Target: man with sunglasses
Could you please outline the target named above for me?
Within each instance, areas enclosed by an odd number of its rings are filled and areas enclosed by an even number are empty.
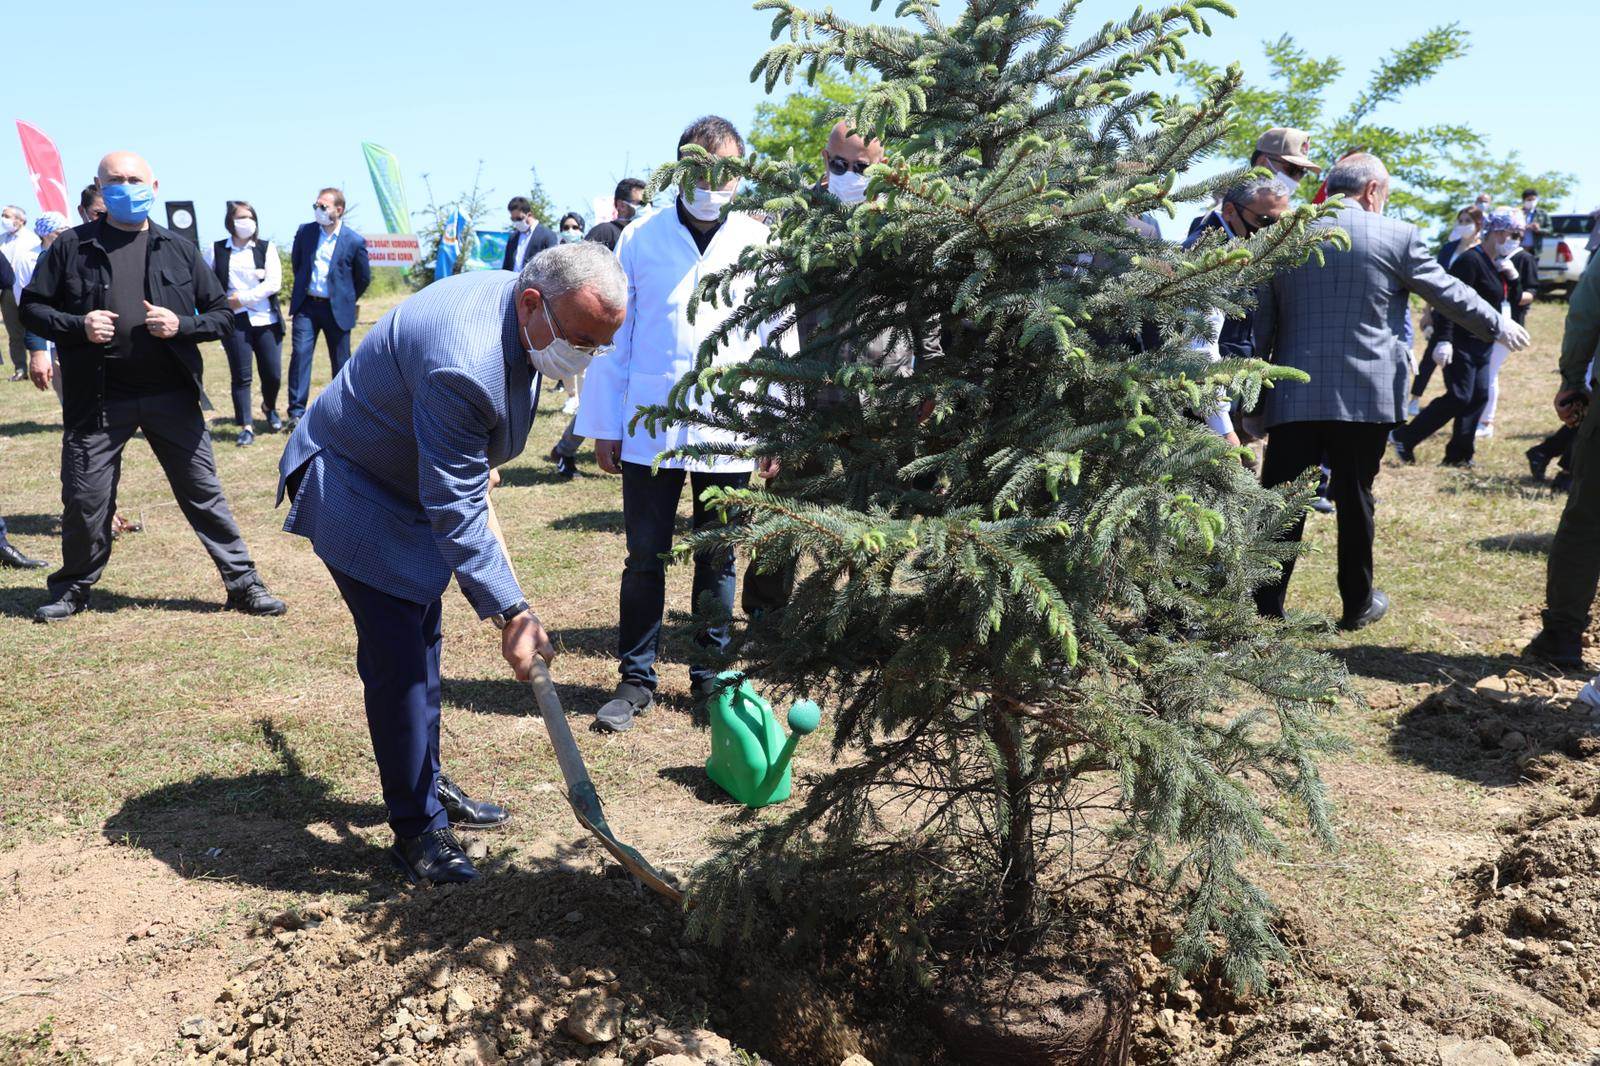
[[[528,680],[535,655],[553,658],[552,640],[522,594],[489,500],[492,470],[521,454],[530,432],[540,379],[573,376],[609,345],[624,317],[628,284],[615,255],[598,243],[580,242],[547,249],[528,262],[517,276],[491,270],[458,275],[430,285],[376,322],[344,369],[315,400],[289,440],[280,464],[279,500],[292,498],[284,529],[307,538],[328,568],[355,622],[367,720],[396,844],[390,856],[412,883],[469,881],[479,876],[449,827],[494,828],[509,817],[503,807],[471,799],[439,771],[441,598],[453,575],[478,617],[499,627],[502,654],[519,680]]]
[[[304,413],[310,394],[316,336],[320,333],[329,353],[332,374],[336,377],[350,356],[350,335],[357,321],[358,302],[372,280],[368,252],[363,236],[342,224],[346,204],[341,190],[331,186],[321,190],[311,207],[315,221],[300,225],[292,244],[293,287],[290,300],[291,330],[291,354],[288,375],[288,416],[291,427]]]
[[[1276,223],[1289,207],[1289,196],[1273,177],[1250,177],[1229,189],[1224,195],[1221,205],[1206,214],[1184,242],[1185,250],[1194,247],[1210,233],[1221,231],[1230,242],[1247,240],[1261,230]],[[1254,357],[1253,308],[1236,317],[1226,317],[1221,310],[1213,308],[1207,311],[1209,331],[1203,345],[1213,361]],[[1218,434],[1236,446],[1241,443],[1232,421],[1231,402],[1224,397],[1215,411],[1207,415],[1207,424]]]

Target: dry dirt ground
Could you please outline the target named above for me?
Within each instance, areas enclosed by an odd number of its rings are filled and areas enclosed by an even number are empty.
[[[0,572],[0,928],[0,1062],[528,1062],[771,1061],[834,1066],[856,1052],[882,1064],[930,1060],[916,1036],[857,1027],[801,994],[778,999],[741,964],[685,943],[682,916],[615,876],[573,822],[528,691],[507,678],[495,640],[452,591],[445,612],[444,763],[468,791],[505,800],[517,817],[505,831],[479,836],[493,878],[465,890],[405,892],[383,858],[387,839],[353,665],[354,635],[330,579],[305,542],[281,533],[273,499],[278,436],[239,450],[221,414],[213,429],[224,485],[266,581],[291,604],[287,618],[258,621],[219,611],[223,591],[140,440],[129,446],[120,501],[147,529],[119,541],[91,614],[48,630],[27,621],[43,597],[42,573]],[[1127,921],[1151,942],[1127,944],[1143,982],[1135,1054],[1144,1063],[1600,1063],[1600,743],[1569,705],[1583,679],[1536,672],[1514,659],[1542,601],[1543,557],[1562,500],[1528,480],[1521,452],[1552,427],[1548,406],[1564,304],[1534,309],[1535,346],[1509,363],[1498,431],[1473,473],[1439,469],[1440,442],[1429,442],[1413,469],[1387,463],[1379,482],[1378,577],[1397,605],[1388,620],[1358,635],[1325,637],[1365,698],[1335,712],[1350,749],[1325,766],[1343,840],[1333,853],[1300,839],[1258,870],[1283,907],[1280,926],[1294,958],[1273,992],[1240,1001],[1211,981],[1171,988],[1154,960],[1164,936],[1147,913]],[[609,691],[622,546],[618,486],[586,457],[576,482],[558,482],[544,456],[560,430],[559,396],[547,396],[526,455],[508,468],[497,500],[523,583],[563,648],[555,672],[576,725]],[[664,867],[681,873],[710,853],[716,832],[753,816],[721,799],[702,774],[707,736],[689,719],[682,651],[688,574],[672,573],[663,704],[625,736],[578,735],[617,831]],[[26,384],[0,384],[0,503],[19,547],[54,561],[58,555],[58,406]],[[1331,519],[1315,517],[1291,606],[1334,611]],[[210,351],[208,391],[226,404],[226,361]],[[825,740],[801,746],[801,772],[824,766]]]

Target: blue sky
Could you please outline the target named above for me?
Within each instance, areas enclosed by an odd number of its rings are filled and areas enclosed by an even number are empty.
[[[36,3],[8,15],[3,30],[12,54],[48,47],[27,66],[10,65],[6,129],[0,130],[0,197],[35,209],[11,118],[30,120],[57,141],[72,189],[88,180],[101,153],[113,148],[137,149],[154,163],[163,196],[197,201],[203,239],[219,236],[223,201],[237,196],[257,204],[266,234],[287,240],[323,184],[344,185],[358,229],[381,232],[382,223],[358,146],[366,138],[388,146],[401,160],[412,210],[425,205],[424,173],[443,199],[470,185],[479,159],[498,223],[505,200],[525,188],[532,165],[560,207],[582,208],[624,176],[669,157],[681,128],[696,115],[717,111],[746,129],[763,92],[747,75],[768,41],[769,20],[742,0],[698,0],[692,5],[620,0],[597,4],[471,0],[451,5],[402,0],[376,5],[334,0],[285,0],[241,14],[212,0],[149,0],[141,5],[124,57],[103,36],[91,47],[63,46],[63,33],[94,30],[94,8],[72,15]],[[1381,0],[1348,0],[1333,6],[1235,0],[1240,18],[1215,20],[1214,37],[1196,39],[1193,54],[1217,63],[1240,60],[1252,77],[1265,73],[1259,42],[1289,32],[1316,54],[1339,54],[1353,72],[1331,101],[1343,105],[1377,57],[1435,23],[1457,19],[1472,33],[1472,52],[1380,116],[1394,126],[1465,120],[1484,132],[1497,150],[1518,150],[1533,170],[1562,169],[1580,176],[1570,208],[1600,207],[1600,136],[1596,135],[1592,51],[1600,35],[1600,5],[1590,0],[1545,0],[1523,5],[1471,0],[1436,6]],[[1086,0],[1078,25],[1085,30],[1129,13],[1136,0]],[[846,17],[869,17],[870,0],[831,0]]]

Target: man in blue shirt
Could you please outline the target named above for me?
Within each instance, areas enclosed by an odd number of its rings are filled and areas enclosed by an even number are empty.
[[[300,226],[293,241],[291,257],[294,281],[290,303],[292,322],[291,358],[288,375],[288,414],[291,427],[304,413],[309,398],[314,347],[320,332],[328,349],[332,371],[336,377],[349,357],[349,336],[356,323],[357,303],[368,287],[372,276],[364,238],[341,224],[346,204],[339,188],[322,188],[313,206],[315,221]]]

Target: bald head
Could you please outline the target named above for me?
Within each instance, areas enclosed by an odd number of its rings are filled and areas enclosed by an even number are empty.
[[[155,184],[152,168],[144,158],[134,153],[125,151],[118,151],[107,154],[100,162],[97,171],[97,182],[102,188],[109,184]]]
[[[841,120],[831,130],[824,152],[824,172],[829,191],[847,202],[858,202],[864,185],[860,177],[869,167],[882,161],[885,153],[882,143],[875,139],[869,141],[855,132],[848,121]]]

